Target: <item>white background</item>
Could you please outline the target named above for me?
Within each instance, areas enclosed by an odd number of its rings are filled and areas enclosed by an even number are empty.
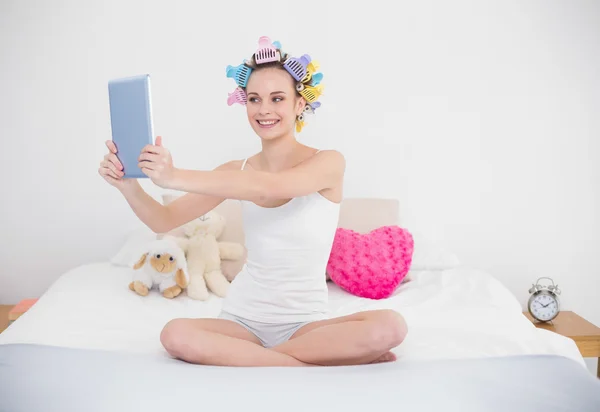
[[[347,157],[346,197],[392,197],[401,200],[402,225],[457,254],[464,265],[487,270],[503,282],[525,306],[528,288],[539,276],[550,276],[561,286],[563,310],[574,310],[600,326],[600,224],[599,220],[600,196],[600,3],[592,1],[461,1],[447,2],[370,0],[362,3],[262,1],[189,2],[127,1],[26,1],[4,0],[0,2],[0,167],[2,182],[0,303],[14,303],[25,297],[39,296],[62,272],[81,264],[108,259],[118,248],[125,235],[140,224],[119,193],[100,178],[96,171],[111,133],[106,82],[112,78],[145,73],[151,74],[155,131],[172,152],[177,167],[210,169],[230,159],[242,158],[260,150],[259,140],[248,127],[243,106],[226,106],[227,95],[236,85],[225,74],[226,64],[237,65],[254,52],[259,35],[281,41],[284,50],[298,56],[307,52],[320,63],[326,89],[320,107],[298,138],[309,145],[340,150]],[[156,199],[163,191],[144,182],[144,186]]]

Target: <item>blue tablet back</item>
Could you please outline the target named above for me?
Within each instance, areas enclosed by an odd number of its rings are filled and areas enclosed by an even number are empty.
[[[148,178],[138,166],[138,159],[144,146],[153,143],[153,126],[151,109],[150,86],[150,78],[148,74],[110,80],[108,84],[112,139],[117,148],[117,156],[123,165],[124,178]]]

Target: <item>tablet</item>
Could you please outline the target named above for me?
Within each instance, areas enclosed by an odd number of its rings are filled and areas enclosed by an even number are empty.
[[[150,78],[148,74],[109,80],[108,85],[112,139],[117,149],[116,155],[123,166],[124,178],[148,178],[138,166],[138,159],[143,148],[149,144],[153,144],[153,138],[154,134],[151,107]]]

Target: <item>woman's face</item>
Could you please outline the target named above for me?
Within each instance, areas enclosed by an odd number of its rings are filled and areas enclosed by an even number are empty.
[[[248,119],[254,131],[263,139],[274,139],[294,132],[296,117],[301,114],[306,103],[302,97],[298,97],[295,88],[295,82],[291,75],[281,68],[265,68],[253,72],[250,77],[246,86],[247,100],[246,106]]]

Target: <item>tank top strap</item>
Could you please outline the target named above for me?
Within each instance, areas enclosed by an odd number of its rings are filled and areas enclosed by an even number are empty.
[[[248,159],[249,158],[245,158],[242,165],[241,170],[244,170],[246,163]]]

